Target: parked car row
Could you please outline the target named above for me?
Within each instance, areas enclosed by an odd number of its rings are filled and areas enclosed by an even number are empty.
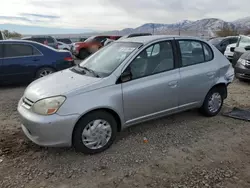
[[[241,80],[250,80],[250,36],[240,35],[241,36],[237,36],[214,38],[209,41],[212,44],[227,57],[228,60],[231,61],[232,65],[235,69],[235,77]]]
[[[149,120],[195,108],[199,108],[205,116],[216,116],[220,111],[224,101],[227,97],[227,86],[234,80],[234,70],[225,56],[212,45],[203,40],[195,38],[162,36],[142,36],[117,40],[104,47],[78,65],[60,72],[39,79],[28,86],[18,104],[18,111],[20,115],[24,134],[33,142],[42,146],[73,146],[79,151],[90,154],[101,152],[110,147],[116,138],[117,133],[129,126]],[[37,47],[37,42],[30,45]],[[98,37],[98,42],[102,41]],[[87,40],[96,40],[92,38]]]
[[[84,59],[89,56],[89,55],[94,53],[104,46],[105,46],[116,40],[122,40],[126,38],[129,38],[143,36],[149,36],[153,34],[147,33],[134,33],[136,34],[132,34],[121,37],[122,36],[92,36],[87,39],[83,42],[78,42],[73,44],[71,48],[72,53],[77,57],[80,59]]]
[[[69,51],[60,51],[53,48],[49,46],[36,42],[29,40],[0,40],[0,83],[9,83],[26,82],[49,75],[50,74],[64,69],[69,68],[75,65],[72,55]]]

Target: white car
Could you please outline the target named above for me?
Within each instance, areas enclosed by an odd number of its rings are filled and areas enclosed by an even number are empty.
[[[66,50],[70,51],[71,47],[71,46],[62,42],[58,42],[58,49]]]
[[[228,45],[224,53],[225,57],[226,56],[228,60],[232,60],[233,58],[234,52],[235,46],[236,48],[236,43],[235,43]]]

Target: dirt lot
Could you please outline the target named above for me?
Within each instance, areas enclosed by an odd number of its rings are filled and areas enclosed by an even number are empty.
[[[88,156],[80,153],[75,153],[74,149],[56,148],[43,148],[35,145],[26,139],[21,130],[18,115],[16,109],[17,103],[23,92],[25,87],[1,87],[0,93],[0,187],[30,187],[57,187],[61,188],[76,187],[95,187],[106,188],[115,187],[119,188],[134,187],[152,187],[156,188],[163,187],[183,188],[188,187],[224,187],[229,188],[250,187],[250,123],[225,117],[221,115],[213,118],[206,118],[202,116],[195,110],[153,121],[127,129],[119,135],[115,144],[107,151],[97,155]],[[236,81],[229,87],[229,96],[222,111],[230,109],[234,106],[246,108],[250,108],[250,84]],[[143,137],[147,138],[149,142],[143,144]]]

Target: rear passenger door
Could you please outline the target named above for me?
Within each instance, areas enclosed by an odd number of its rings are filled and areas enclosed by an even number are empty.
[[[23,44],[13,43],[12,44],[8,43],[4,45],[4,56],[2,64],[3,78],[3,79],[8,82],[9,81],[14,82],[19,80],[20,79],[24,80],[33,78],[34,74],[35,74],[34,71],[36,67],[36,64],[40,62],[38,56],[42,55],[39,51],[32,46],[27,44]]]
[[[181,61],[180,74],[181,77],[179,85],[180,86],[179,99],[179,106],[180,110],[193,108],[198,106],[202,104],[205,96],[210,89],[215,83],[215,79],[218,73],[218,67],[217,63],[214,59],[213,51],[210,46],[203,42],[196,40],[177,40],[177,44],[180,50],[180,63]]]

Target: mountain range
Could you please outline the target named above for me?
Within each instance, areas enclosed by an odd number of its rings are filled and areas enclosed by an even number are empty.
[[[223,20],[215,18],[209,18],[193,21],[188,20],[184,20],[180,22],[171,24],[149,23],[144,24],[136,28],[126,28],[122,30],[118,31],[119,30],[108,32],[114,34],[125,35],[131,33],[135,33],[144,32],[158,34],[178,34],[180,33],[184,35],[186,34],[189,35],[212,35],[214,32],[226,27],[231,29],[235,29],[239,31],[239,32],[243,32],[247,30],[250,30],[250,17],[246,17],[246,18],[239,19],[232,22],[227,22]]]

